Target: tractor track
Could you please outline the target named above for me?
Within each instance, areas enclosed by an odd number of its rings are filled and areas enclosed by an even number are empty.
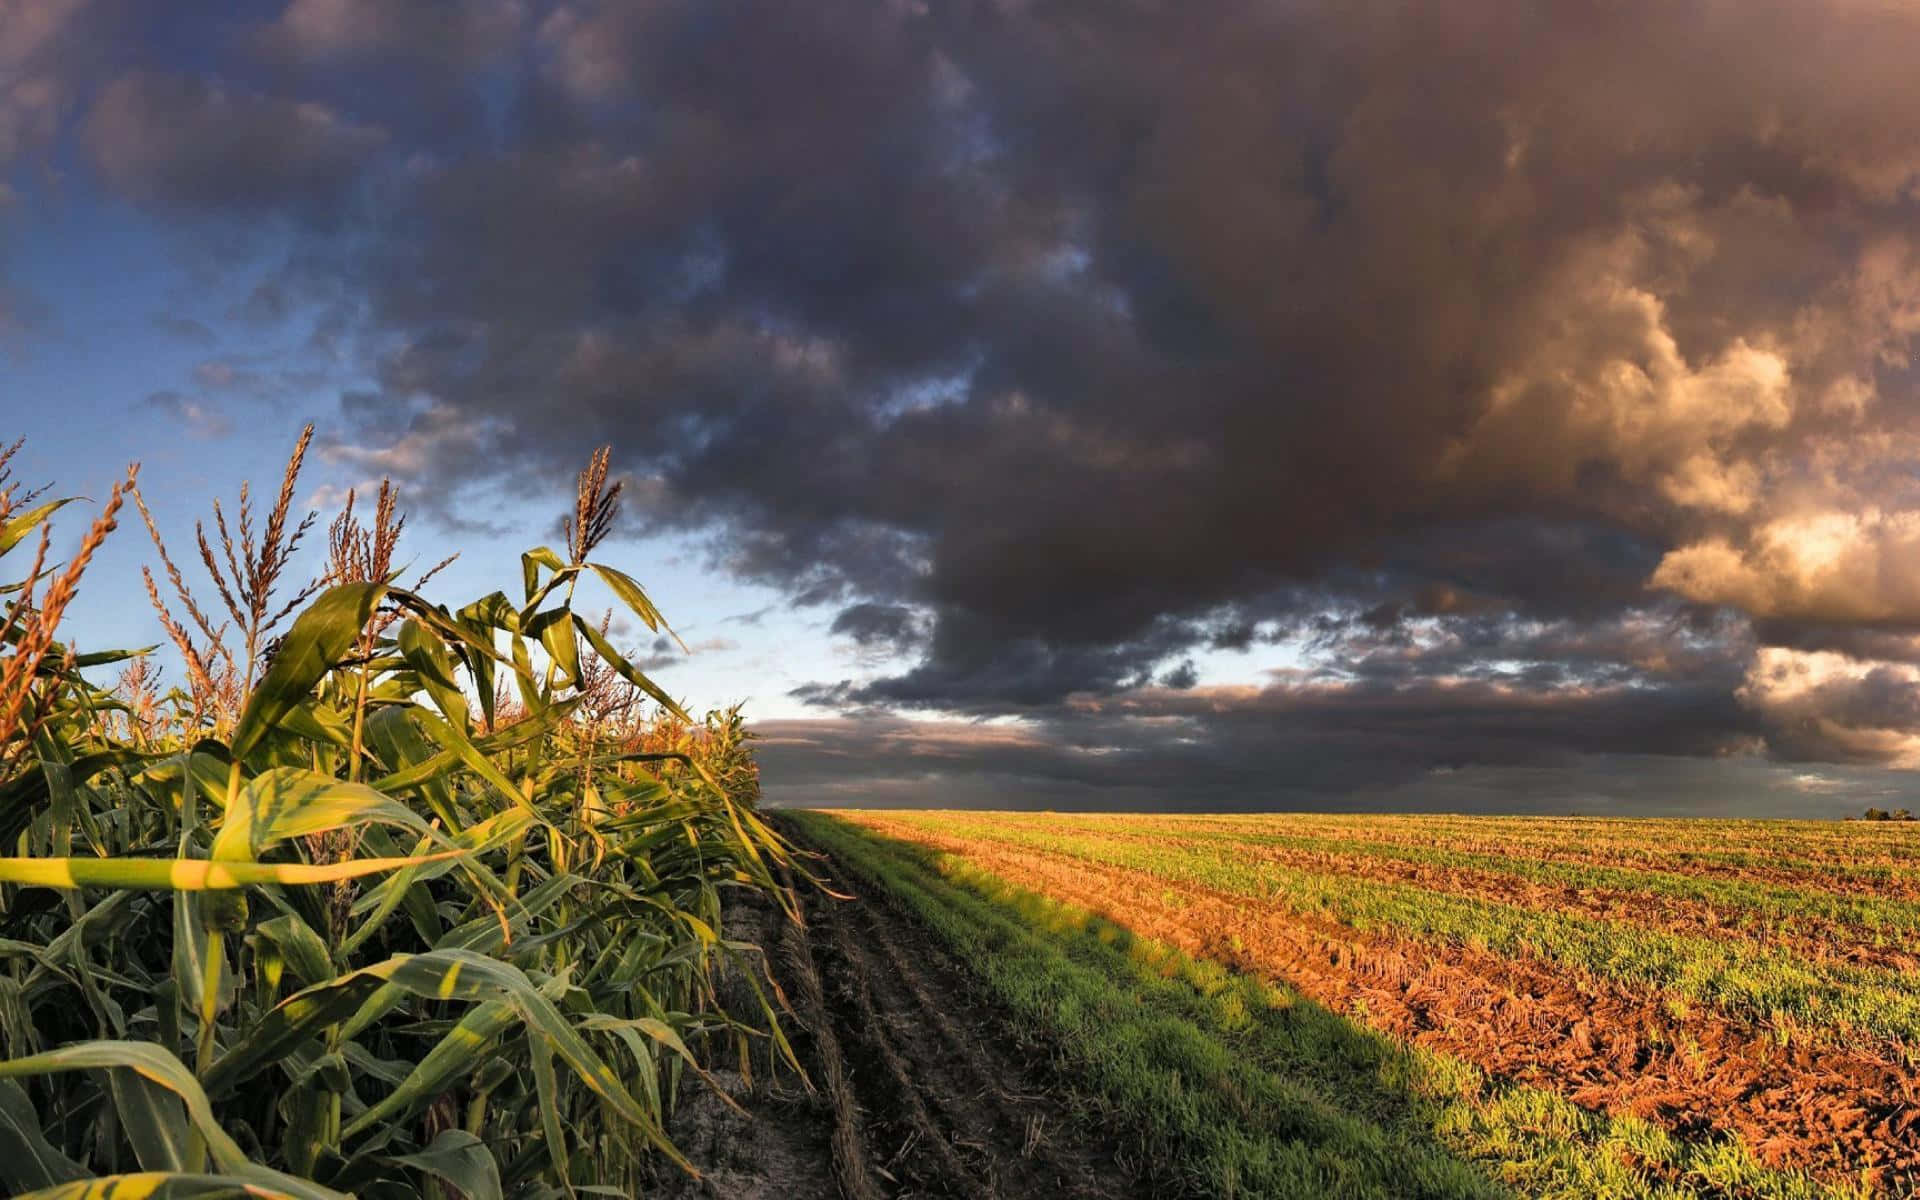
[[[792,1010],[784,1022],[813,1089],[787,1071],[714,1072],[739,1112],[694,1078],[684,1081],[670,1132],[703,1177],[663,1176],[658,1195],[736,1200],[802,1200],[813,1196],[866,1200],[1021,1200],[1026,1197],[1105,1200],[1162,1195],[1127,1157],[1127,1144],[1097,1130],[1054,1075],[1047,1049],[1013,1028],[931,935],[879,891],[842,901],[805,886],[797,888],[805,925],[793,923],[760,898],[743,900],[729,912],[729,934],[772,948],[766,967]],[[840,892],[856,890],[850,879],[825,857],[812,864]]]

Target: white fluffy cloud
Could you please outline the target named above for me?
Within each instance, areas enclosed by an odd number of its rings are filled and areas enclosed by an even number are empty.
[[[1920,766],[1920,668],[1911,664],[1866,662],[1832,651],[1802,651],[1780,647],[1761,648],[1738,695],[1770,724],[1774,746],[1789,756],[1872,763],[1910,769]]]
[[[1871,506],[1858,511],[1826,511],[1771,520],[1751,532],[1744,546],[1716,536],[1667,553],[1651,582],[1700,602],[1735,606],[1757,617],[1869,623],[1920,620],[1920,510],[1887,511]]]

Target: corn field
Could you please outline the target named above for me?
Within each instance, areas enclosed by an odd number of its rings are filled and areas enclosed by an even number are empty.
[[[756,948],[726,938],[722,893],[744,887],[792,903],[779,882],[789,851],[754,812],[759,786],[737,710],[697,723],[613,646],[608,624],[574,609],[578,584],[602,586],[651,631],[667,627],[637,581],[596,558],[619,506],[604,450],[582,474],[564,548],[522,554],[516,594],[496,590],[456,609],[428,601],[397,556],[404,520],[385,484],[369,515],[348,510],[326,530],[326,569],[304,584],[288,574],[316,519],[292,511],[310,428],[300,439],[272,503],[258,516],[248,490],[195,529],[192,556],[174,554],[129,469],[69,560],[53,561],[51,527],[63,504],[0,475],[0,865],[0,1193],[38,1197],[393,1196],[468,1198],[637,1194],[676,1153],[664,1127],[671,1098],[700,1046],[793,1065]],[[159,560],[145,581],[182,673],[170,688],[148,651],[74,654],[58,633],[97,547],[137,510]],[[732,961],[761,998],[755,1012],[722,1011],[716,972]]]

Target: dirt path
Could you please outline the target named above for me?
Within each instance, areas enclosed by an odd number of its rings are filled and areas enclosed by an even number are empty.
[[[1045,1197],[1109,1200],[1159,1195],[1124,1158],[1124,1149],[1077,1120],[1049,1066],[1047,1053],[1011,1028],[930,935],[878,894],[840,902],[817,894],[804,898],[805,929],[790,925],[768,906],[752,902],[735,911],[729,933],[770,947],[773,975],[794,1010],[788,1030],[815,1088],[808,1093],[789,1070],[774,1077],[759,1071],[750,1085],[736,1071],[715,1074],[744,1112],[736,1112],[697,1080],[684,1085],[670,1131],[704,1179],[664,1178],[661,1195],[751,1200],[956,1198],[987,1200]],[[840,891],[855,890],[830,862],[824,867]]]

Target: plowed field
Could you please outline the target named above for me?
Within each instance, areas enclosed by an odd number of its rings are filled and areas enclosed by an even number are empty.
[[[1161,817],[998,813],[852,812],[800,815],[790,826],[849,888],[908,912],[992,1002],[1049,1052],[1128,1160],[1149,1166],[1159,1185],[1200,1195],[1817,1197],[1920,1196],[1920,828],[1893,825],[1349,816]],[[1189,1127],[1151,1090],[1171,1086],[1197,1115]],[[1149,1028],[1128,1025],[1142,1004],[1168,1019]],[[1217,1134],[1222,1122],[1246,1133],[1245,1146]],[[1055,994],[1068,971],[1085,992]]]

